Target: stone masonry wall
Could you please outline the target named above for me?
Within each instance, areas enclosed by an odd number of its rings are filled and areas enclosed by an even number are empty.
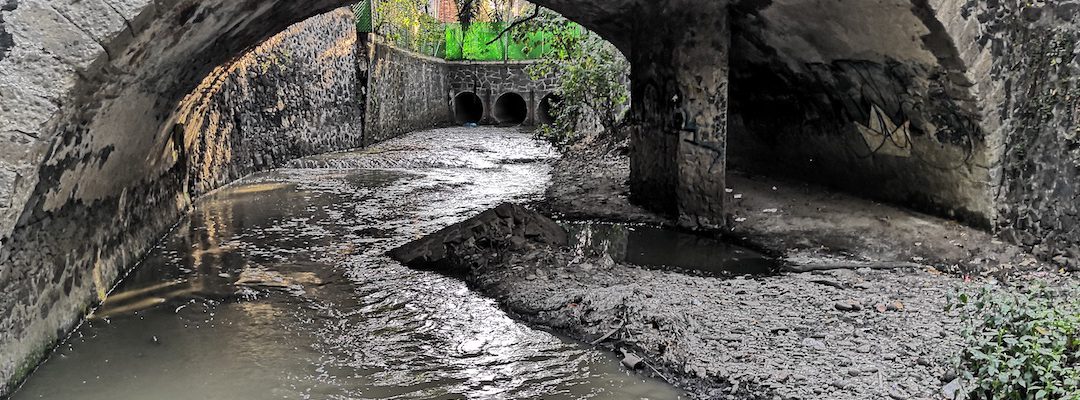
[[[476,94],[484,103],[484,116],[481,123],[494,123],[493,109],[499,97],[507,93],[515,93],[521,95],[528,105],[529,115],[525,124],[535,124],[540,101],[547,95],[555,91],[558,85],[558,77],[549,76],[534,80],[527,70],[534,62],[511,61],[506,62],[471,63],[465,62],[449,62],[449,82],[451,91],[455,97],[459,94],[467,92]]]
[[[1003,238],[1030,248],[1037,255],[1073,269],[1080,269],[1080,0],[1036,1],[1005,1],[991,9],[983,1],[965,1],[963,12],[983,22],[985,28],[977,39],[991,48],[995,57],[990,74],[1000,83],[994,106],[1001,120],[1003,134],[996,183],[995,203],[998,216],[996,227]]]
[[[195,92],[183,101],[175,130],[182,131],[191,166],[195,167],[191,179],[191,196],[198,196],[253,172],[272,168],[296,157],[361,146],[363,133],[361,78],[358,74],[356,33],[348,26],[351,16],[343,9],[298,24],[273,37],[232,63],[218,68],[207,77]]]
[[[365,144],[371,144],[408,132],[450,124],[453,119],[448,77],[449,69],[445,61],[396,48],[371,35],[365,45],[369,46],[370,62],[368,69],[368,93]]]
[[[214,70],[164,121],[160,135],[142,140],[123,140],[104,146],[100,152],[81,154],[79,149],[86,146],[70,133],[54,144],[41,180],[56,182],[32,193],[30,204],[0,250],[0,382],[14,384],[37,363],[57,339],[63,337],[88,307],[102,300],[125,268],[130,268],[185,211],[195,197],[249,173],[270,168],[294,157],[360,146],[362,136],[355,56],[355,32],[350,12],[341,10],[294,25],[236,60]],[[81,170],[84,176],[65,191],[62,170]],[[133,174],[140,174],[132,185],[114,189],[106,184]],[[96,200],[63,201],[86,192],[101,194]],[[152,160],[149,165],[134,160]],[[1,397],[10,387],[0,389]]]

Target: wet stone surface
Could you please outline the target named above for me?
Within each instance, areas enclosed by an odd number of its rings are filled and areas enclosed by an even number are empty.
[[[676,398],[682,394],[668,385],[630,373],[611,355],[513,321],[492,300],[470,291],[464,282],[435,273],[409,269],[384,256],[386,251],[506,201],[529,202],[542,193],[554,153],[530,139],[529,133],[496,128],[450,129],[420,132],[367,149],[297,161],[291,167],[247,178],[200,201],[195,211],[180,224],[18,391],[13,399],[370,399],[479,399],[492,398],[599,399]]]

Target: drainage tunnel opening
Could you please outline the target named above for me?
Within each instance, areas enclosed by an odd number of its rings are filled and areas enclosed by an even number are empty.
[[[494,117],[499,124],[508,125],[518,125],[524,123],[528,115],[528,107],[526,102],[522,96],[513,92],[501,95],[496,102],[494,110]]]
[[[537,110],[537,121],[541,124],[551,124],[555,122],[554,107],[562,100],[559,96],[553,93],[551,93],[544,96],[539,103]]]
[[[463,92],[454,97],[454,105],[455,119],[459,124],[470,123],[478,123],[482,120],[484,113],[484,107],[483,102],[479,96],[471,92]]]

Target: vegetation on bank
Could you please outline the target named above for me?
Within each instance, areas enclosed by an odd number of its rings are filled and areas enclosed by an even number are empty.
[[[962,323],[961,336],[963,340],[963,348],[956,360],[961,381],[961,397],[967,399],[1057,399],[1080,400],[1080,288],[1053,289],[1042,285],[1035,285],[1018,291],[1008,292],[993,288],[985,288],[973,294],[961,293],[949,304],[949,310],[958,310]]]
[[[371,24],[370,31],[375,32],[397,46],[430,56],[451,60],[486,61],[530,60],[542,58],[552,47],[544,44],[555,34],[535,25],[532,30],[525,30],[520,22],[529,20],[528,10],[535,14],[539,9],[521,0],[456,0],[457,15],[438,18],[429,0],[371,0],[371,4],[362,3],[355,8],[358,30],[369,25],[363,21],[370,18]],[[571,23],[573,29],[558,34],[572,34],[581,35],[583,28]],[[508,35],[510,31],[519,32],[521,35]],[[364,11],[367,6],[370,12]]]
[[[630,64],[616,47],[592,32],[586,31],[582,35],[576,25],[553,11],[538,8],[533,17],[520,25],[522,29],[513,31],[515,41],[535,45],[528,33],[539,31],[552,33],[543,45],[550,47],[528,71],[537,79],[547,76],[558,76],[559,80],[551,110],[554,122],[540,126],[537,135],[559,148],[563,148],[577,140],[585,133],[598,133],[609,136],[617,141],[625,138],[626,131],[620,125],[630,100],[629,82]]]
[[[518,0],[454,0],[457,12],[452,22],[442,22],[431,13],[429,0],[371,0],[355,8],[358,27],[365,26],[365,18],[370,18],[372,30],[398,46],[428,55],[453,60],[489,61],[496,60],[537,60],[528,72],[536,79],[557,75],[559,81],[549,108],[553,121],[538,128],[538,136],[559,148],[564,148],[587,134],[603,134],[607,142],[618,143],[627,137],[622,125],[622,118],[630,102],[629,80],[630,64],[617,48],[594,33],[550,10]],[[372,13],[365,15],[364,4],[369,4]]]

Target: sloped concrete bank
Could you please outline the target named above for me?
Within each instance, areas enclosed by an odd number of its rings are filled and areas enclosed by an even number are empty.
[[[914,263],[957,274],[982,275],[1039,267],[1048,270],[1058,270],[1062,266],[1041,261],[1020,247],[996,238],[990,233],[952,221],[833,191],[817,185],[732,171],[728,176],[728,229],[710,233],[728,238],[795,264],[838,262],[842,263],[893,264]],[[628,179],[630,167],[624,143],[608,143],[601,139],[589,139],[571,149],[557,162],[542,211],[558,218],[642,223],[675,227],[676,221],[648,211],[630,202]]]

